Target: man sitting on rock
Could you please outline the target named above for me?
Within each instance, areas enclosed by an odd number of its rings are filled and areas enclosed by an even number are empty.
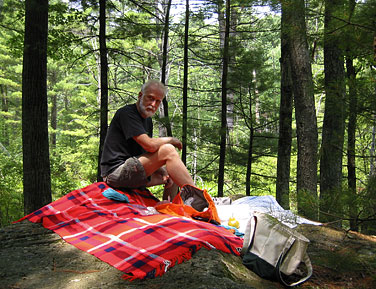
[[[186,185],[194,186],[193,180],[175,148],[181,150],[182,144],[177,138],[171,137],[164,137],[152,138],[153,126],[151,117],[154,115],[163,99],[166,95],[166,88],[159,80],[149,80],[142,87],[139,93],[137,103],[124,106],[117,111],[110,125],[105,141],[101,161],[101,174],[104,180],[109,186],[127,188],[138,188],[147,187],[164,184],[164,189],[163,199],[167,201],[168,197],[172,200],[175,196],[179,187]]]

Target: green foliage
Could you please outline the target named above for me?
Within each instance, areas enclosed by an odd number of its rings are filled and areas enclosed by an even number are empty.
[[[67,151],[67,148],[56,148],[51,154],[51,170],[52,188],[53,198],[56,199],[68,193],[73,190],[90,184],[91,183],[95,182],[96,176],[96,160],[94,152],[96,152],[97,144],[98,143],[85,145],[83,149],[77,150],[72,149]]]
[[[48,53],[50,57],[57,61],[62,58],[67,60],[74,57],[74,50],[71,49],[72,43],[76,43],[76,45],[82,45],[81,41],[78,34],[74,33],[74,29],[80,29],[76,24],[81,22],[85,20],[85,14],[73,8],[69,8],[66,3],[59,1],[54,1],[49,4],[49,24],[50,28],[48,34]]]
[[[334,250],[332,251],[326,251],[322,253],[317,254],[315,259],[316,265],[327,267],[331,268],[337,272],[345,273],[348,272],[364,272],[365,266],[363,261],[358,255],[354,254],[353,250]]]
[[[375,223],[376,215],[376,176],[374,175],[369,177],[366,187],[364,191],[360,192],[360,215],[362,232],[367,234],[376,235],[376,227]]]
[[[297,192],[297,210],[299,214],[313,220],[317,220],[318,218],[319,202],[317,196],[313,195],[312,192],[301,190]]]
[[[320,196],[320,214],[319,219],[323,222],[331,222],[335,225],[341,225],[342,217],[345,216],[345,209],[349,202],[349,196],[343,188],[335,188],[325,195],[325,197]]]
[[[2,151],[0,153],[0,226],[8,225],[13,221],[17,220],[23,216],[23,205],[22,182],[22,157],[18,154],[10,154],[8,155]]]
[[[23,49],[23,42],[24,20],[24,1],[8,0],[4,0],[0,8],[0,21],[2,28],[0,32],[0,41],[5,43],[9,51],[9,55],[15,57],[22,57]]]

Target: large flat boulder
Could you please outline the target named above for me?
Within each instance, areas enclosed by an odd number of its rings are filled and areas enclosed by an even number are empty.
[[[40,289],[63,288],[75,289],[81,288],[90,289],[99,288],[103,289],[108,288],[193,288],[283,288],[278,284],[260,278],[242,265],[240,257],[213,250],[201,249],[189,260],[173,267],[161,277],[147,280],[136,280],[131,282],[122,278],[123,273],[113,267],[91,255],[78,249],[62,240],[58,235],[44,228],[39,224],[26,221],[0,229],[0,288],[36,288]]]
[[[161,277],[145,280],[130,281],[122,279],[123,273],[93,256],[76,248],[62,240],[58,235],[44,228],[39,224],[24,221],[0,229],[0,288],[70,288],[103,288],[196,288],[284,288],[278,283],[268,281],[260,278],[242,265],[241,258],[215,250],[201,249],[189,260],[171,268]],[[314,269],[314,273],[310,280],[299,287],[310,288],[376,288],[376,238],[374,237],[323,226],[300,225],[298,229],[311,241],[308,250]]]

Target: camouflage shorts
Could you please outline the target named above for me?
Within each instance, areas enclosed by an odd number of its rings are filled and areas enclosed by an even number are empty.
[[[105,182],[110,186],[115,187],[134,188],[138,188],[145,187],[149,180],[146,175],[144,168],[139,160],[135,156],[127,159],[124,163],[114,170],[114,171],[104,178]]]

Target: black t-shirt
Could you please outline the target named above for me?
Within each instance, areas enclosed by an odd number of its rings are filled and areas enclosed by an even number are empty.
[[[101,160],[101,175],[106,176],[114,170],[120,165],[124,163],[127,158],[134,156],[139,156],[146,152],[132,137],[147,133],[151,138],[152,136],[153,127],[151,118],[144,119],[137,110],[136,104],[126,105],[118,110],[112,120],[105,140]]]

